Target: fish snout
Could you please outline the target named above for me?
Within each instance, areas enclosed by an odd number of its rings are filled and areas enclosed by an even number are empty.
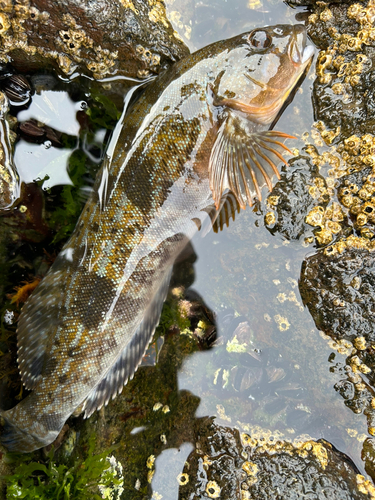
[[[289,49],[289,53],[291,61],[296,65],[306,66],[314,55],[315,49],[313,45],[307,43],[307,34],[306,29],[304,25],[299,24],[293,26],[293,31],[292,38]]]

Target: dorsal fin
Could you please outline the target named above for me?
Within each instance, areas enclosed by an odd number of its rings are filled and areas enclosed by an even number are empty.
[[[232,191],[238,202],[239,206],[244,209],[247,204],[253,206],[255,196],[261,201],[261,189],[265,184],[272,192],[272,178],[275,174],[279,178],[281,178],[276,165],[281,161],[287,163],[281,153],[291,152],[281,141],[294,137],[284,133],[273,131],[251,132],[247,120],[229,113],[219,129],[218,134],[211,153],[209,165],[210,186],[216,208],[219,208],[221,198],[226,189]]]
[[[46,350],[49,344],[50,337],[55,334],[59,321],[59,314],[65,290],[64,284],[68,271],[69,262],[61,253],[55,261],[53,266],[49,272],[37,287],[24,306],[18,324],[17,336],[18,352],[18,363],[22,381],[26,388],[30,390],[34,389],[40,378],[44,362]]]
[[[81,408],[84,413],[84,417],[87,418],[96,410],[107,404],[111,398],[115,398],[122,390],[127,381],[132,379],[152,338],[159,321],[164,302],[167,295],[172,270],[172,266],[166,274],[157,292],[154,296],[148,307],[142,320],[129,343],[123,350],[115,363],[110,369],[105,376],[86,398]]]

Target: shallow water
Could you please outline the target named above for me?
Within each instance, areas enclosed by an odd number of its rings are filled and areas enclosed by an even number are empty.
[[[264,216],[268,209],[265,200],[255,208],[240,213],[228,228],[217,234],[211,232],[204,239],[199,233],[192,242],[196,258],[194,265],[194,281],[191,287],[217,317],[218,336],[225,336],[224,344],[186,356],[177,375],[177,392],[188,391],[200,400],[194,418],[210,416],[224,426],[233,426],[254,436],[273,436],[288,440],[324,438],[353,459],[359,470],[364,471],[361,455],[362,444],[367,435],[366,416],[353,414],[333,387],[342,378],[331,368],[338,363],[345,363],[345,357],[332,348],[330,341],[317,330],[307,308],[303,306],[298,288],[301,266],[306,256],[314,252],[314,246],[305,242],[306,234],[297,241],[288,241],[280,234],[271,235],[264,223]],[[167,0],[168,13],[177,31],[192,51],[207,44],[259,26],[295,23],[295,16],[305,10],[292,9],[279,0],[192,1]],[[72,150],[56,149],[45,144],[33,146],[21,140],[16,147],[15,161],[25,182],[49,176],[43,188],[71,183],[66,167],[66,160]],[[175,478],[182,472],[195,443],[172,438],[156,459],[149,497],[176,500],[179,494],[179,485]],[[67,134],[78,136],[78,129],[75,114],[82,101],[72,102],[65,93],[48,91],[34,98],[32,106],[17,117],[21,120],[36,118]],[[289,141],[289,146],[301,151],[305,143],[301,137],[304,132],[311,133],[314,120],[311,99],[314,70],[313,66],[294,99],[278,121],[276,129],[296,136],[297,140]],[[238,317],[245,324],[249,348],[254,354],[247,372],[248,381],[235,381],[235,367],[244,367],[239,353],[228,353],[225,342],[233,339],[233,328],[228,327],[228,316],[232,322]],[[286,383],[274,386],[262,375],[255,385],[250,379],[266,367],[283,369],[286,374]],[[151,441],[147,455],[155,454],[154,445]],[[143,430],[136,428],[141,442]],[[171,480],[166,487],[166,471]]]

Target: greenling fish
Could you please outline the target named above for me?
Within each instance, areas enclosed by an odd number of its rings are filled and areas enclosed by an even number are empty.
[[[117,143],[98,175],[94,191],[87,203],[73,233],[47,274],[24,306],[18,323],[18,362],[23,384],[32,392],[14,408],[2,413],[2,443],[10,450],[29,452],[49,444],[56,438],[69,416],[84,411],[86,417],[118,394],[137,368],[157,326],[168,288],[173,263],[190,238],[206,222],[219,228],[241,207],[252,204],[255,196],[260,200],[262,185],[272,189],[271,180],[287,147],[283,144],[288,134],[269,130],[312,59],[313,47],[307,44],[304,26],[281,25],[259,29],[207,46],[178,63],[149,85],[125,118]]]

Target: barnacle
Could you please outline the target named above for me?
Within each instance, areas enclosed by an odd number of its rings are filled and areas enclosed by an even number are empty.
[[[325,209],[321,206],[314,207],[307,215],[305,219],[308,224],[320,228],[320,230],[315,232],[315,237],[320,245],[328,245],[332,240],[334,235],[340,233],[341,229],[340,221],[341,223],[344,219],[344,215],[340,206],[335,202]]]
[[[177,480],[180,485],[184,485],[188,484],[189,480],[189,475],[186,473],[182,473],[177,476]]]
[[[354,339],[353,343],[356,349],[361,350],[365,350],[366,348],[366,339],[362,336]]]
[[[268,212],[265,216],[265,222],[267,225],[271,225],[275,223],[276,221],[276,217],[274,213],[275,212]]]
[[[246,473],[248,476],[252,476],[256,475],[258,471],[258,465],[252,462],[247,461],[242,464],[242,468]]]
[[[211,498],[218,498],[220,495],[221,489],[217,483],[215,482],[217,481],[209,481],[207,484],[206,488],[206,492],[210,499]]]
[[[275,315],[274,319],[277,324],[280,331],[285,331],[289,329],[290,325],[288,319],[279,315]]]

